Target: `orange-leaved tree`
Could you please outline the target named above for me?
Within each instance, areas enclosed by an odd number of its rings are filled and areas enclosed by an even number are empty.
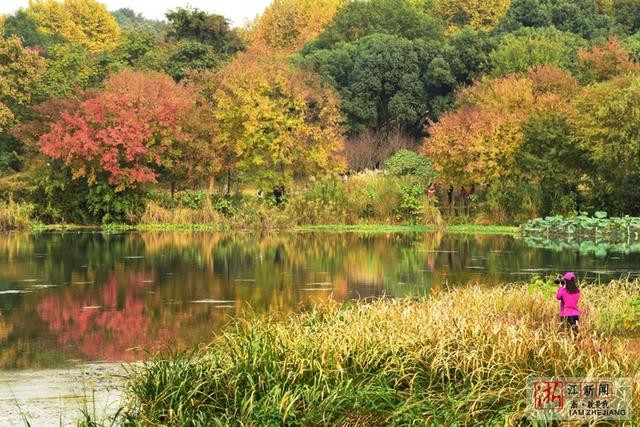
[[[578,73],[583,81],[588,83],[604,81],[623,74],[630,73],[636,73],[640,71],[640,65],[632,59],[630,54],[616,37],[612,37],[608,42],[595,46],[590,49],[581,49],[578,53]]]
[[[439,121],[431,123],[422,150],[431,160],[434,168],[447,183],[466,183],[483,184],[490,188],[491,209],[493,216],[503,215],[495,220],[506,220],[510,213],[523,212],[522,205],[527,204],[527,215],[536,215],[550,204],[545,194],[538,194],[536,189],[555,175],[568,187],[577,179],[570,166],[578,154],[570,140],[568,120],[571,113],[570,99],[580,91],[577,82],[565,72],[550,66],[541,66],[533,69],[527,74],[511,74],[499,79],[481,81],[459,93],[455,110],[443,115]],[[563,170],[554,171],[560,161],[565,165]]]
[[[521,74],[512,74],[500,79],[482,81],[460,92],[457,102],[459,108],[442,116],[438,122],[431,122],[428,131],[429,135],[423,146],[423,152],[432,159],[435,170],[448,182],[464,182],[489,183],[500,179],[514,164],[513,154],[522,142],[522,134],[519,128],[534,102],[533,87],[530,79]]]

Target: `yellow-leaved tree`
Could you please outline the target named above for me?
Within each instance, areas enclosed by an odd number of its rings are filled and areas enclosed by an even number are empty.
[[[597,4],[598,12],[601,14],[607,15],[611,15],[613,14],[614,6],[614,0],[597,0]]]
[[[121,33],[115,18],[108,12],[104,4],[94,0],[30,0],[29,6],[26,10],[27,14],[35,21],[40,31],[47,35],[58,36],[69,42],[83,46],[92,53],[114,49],[118,44]]]
[[[447,24],[447,32],[450,34],[465,26],[470,26],[478,29],[489,30],[496,26],[499,21],[505,14],[511,3],[511,0],[436,0],[434,8],[435,13],[443,19]]]
[[[0,134],[6,131],[20,119],[20,115],[26,111],[32,102],[32,96],[36,90],[45,67],[45,61],[36,50],[24,48],[20,39],[16,37],[5,38],[0,34]]]
[[[338,9],[345,4],[347,0],[275,0],[257,20],[251,30],[250,37],[251,44],[256,47],[275,49],[290,52],[298,50],[308,41],[313,39],[324,30],[327,25],[332,21]]]
[[[268,189],[290,184],[295,179],[318,177],[343,170],[345,163],[341,155],[344,138],[338,98],[335,92],[321,82],[318,76],[290,66],[286,56],[272,55],[256,55],[250,51],[238,55],[217,73],[206,72],[194,78],[210,106],[209,115],[210,121],[204,125],[212,142],[220,166],[219,175],[231,181],[238,171],[253,180],[260,188]]]

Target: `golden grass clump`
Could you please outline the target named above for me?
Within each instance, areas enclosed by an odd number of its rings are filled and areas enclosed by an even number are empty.
[[[150,201],[147,205],[144,213],[140,220],[140,224],[217,224],[221,222],[221,216],[216,210],[211,203],[206,203],[200,208],[194,209],[183,207],[168,209],[161,206],[157,202]]]
[[[195,354],[156,359],[132,371],[129,386],[131,416],[144,424],[157,424],[326,425],[520,425],[526,412],[526,386],[528,377],[547,376],[580,377],[633,377],[636,385],[640,382],[638,355],[628,351],[627,342],[617,334],[638,334],[640,329],[603,327],[618,302],[640,299],[640,283],[611,285],[584,289],[585,315],[578,338],[559,328],[556,301],[535,290],[517,284],[490,289],[472,287],[439,293],[424,299],[381,299],[371,303],[327,304],[284,320],[248,317],[237,321],[211,345]],[[640,390],[636,387],[633,398],[636,409],[640,407]]]
[[[10,200],[9,202],[5,203],[0,202],[0,231],[23,230],[29,229],[32,224],[31,216],[33,212],[33,206],[25,203],[17,203]]]

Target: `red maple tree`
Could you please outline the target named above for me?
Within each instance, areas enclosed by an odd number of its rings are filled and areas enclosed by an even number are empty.
[[[184,122],[191,119],[197,107],[195,93],[183,84],[176,83],[168,76],[143,72],[123,71],[106,80],[105,89],[82,101],[79,107],[61,113],[58,119],[52,123],[49,131],[40,137],[39,144],[43,153],[51,158],[60,160],[70,167],[75,178],[85,177],[90,185],[105,177],[109,184],[120,189],[156,181],[160,170],[180,169],[179,163],[184,157],[194,158],[193,149],[203,149],[203,144],[193,144],[194,137],[183,129]],[[206,152],[197,158],[207,162]]]

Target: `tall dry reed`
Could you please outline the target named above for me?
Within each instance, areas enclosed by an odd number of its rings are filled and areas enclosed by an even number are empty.
[[[33,211],[33,206],[25,203],[17,203],[10,200],[9,202],[5,203],[0,202],[0,231],[23,230],[29,229],[32,224],[32,220],[31,218]]]
[[[372,303],[328,304],[284,320],[250,317],[238,321],[207,348],[195,353],[157,359],[133,371],[129,385],[131,400],[130,413],[142,424],[224,425],[520,425],[526,410],[526,382],[530,376],[603,377],[634,377],[637,385],[640,380],[637,356],[628,351],[625,340],[616,336],[620,330],[603,328],[603,314],[616,308],[610,301],[640,297],[640,284],[614,283],[607,287],[587,288],[584,292],[586,314],[577,340],[559,328],[556,302],[540,292],[516,285],[490,289],[474,287],[440,293],[425,299],[378,300]],[[640,396],[637,388],[634,395],[635,408],[640,407]]]

